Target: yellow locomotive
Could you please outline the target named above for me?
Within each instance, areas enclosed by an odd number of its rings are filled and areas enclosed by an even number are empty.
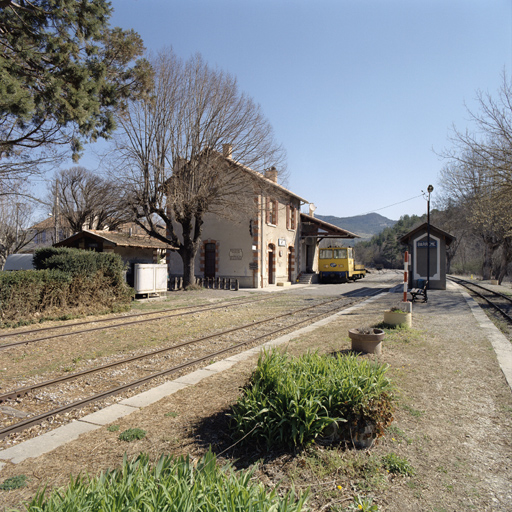
[[[354,263],[353,252],[353,248],[349,247],[331,247],[327,248],[321,248],[319,252],[318,267],[320,283],[331,282],[348,282],[350,279],[354,281],[365,277],[366,271],[364,265],[358,265]]]

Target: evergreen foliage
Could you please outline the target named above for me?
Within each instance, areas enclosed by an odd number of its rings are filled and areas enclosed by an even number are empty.
[[[372,237],[370,241],[356,243],[355,247],[356,257],[359,262],[369,267],[373,267],[381,265],[385,268],[403,268],[403,254],[405,250],[405,246],[399,242],[399,239],[419,225],[426,222],[426,214],[420,217],[415,215],[404,215],[392,227],[388,227],[378,234]]]
[[[124,31],[119,28],[109,29],[109,22],[112,10],[108,0],[35,0],[17,3],[12,0],[4,0],[0,6],[0,157],[19,156],[24,149],[56,144],[69,144],[76,158],[79,154],[83,137],[95,140],[99,137],[108,137],[115,127],[113,114],[116,109],[123,106],[125,100],[145,89],[151,76],[149,63],[142,59],[132,63],[144,50],[142,40],[133,30]]]
[[[65,248],[48,247],[40,249],[34,254],[34,265],[38,270],[7,272],[0,272],[0,325],[9,326],[68,315],[89,314],[115,310],[130,303],[132,292],[125,282],[123,275],[124,265],[119,255]]]

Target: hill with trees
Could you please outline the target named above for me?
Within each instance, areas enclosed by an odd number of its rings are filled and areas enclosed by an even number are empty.
[[[369,213],[369,214],[350,217],[341,217],[316,215],[316,218],[345,229],[359,235],[364,240],[369,240],[372,236],[381,232],[386,228],[392,227],[397,221],[392,220],[376,213]]]
[[[359,241],[355,243],[357,261],[368,267],[373,267],[381,264],[385,268],[403,268],[403,254],[406,248],[398,241],[401,237],[426,221],[426,214],[420,217],[415,215],[403,215],[393,226],[384,228],[381,232],[375,235],[369,241]]]

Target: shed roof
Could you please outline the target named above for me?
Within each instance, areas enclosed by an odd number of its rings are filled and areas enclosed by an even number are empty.
[[[123,233],[114,231],[84,230],[53,245],[58,246],[56,247],[66,246],[79,240],[86,237],[86,236],[103,242],[107,242],[117,247],[130,247],[143,248],[166,249],[172,249],[172,246],[148,235]]]
[[[404,244],[408,244],[410,239],[420,232],[428,230],[428,224],[429,223],[425,222],[408,233],[404,235],[399,239],[400,243]],[[430,224],[430,232],[444,238],[447,246],[448,246],[457,238],[452,235]]]

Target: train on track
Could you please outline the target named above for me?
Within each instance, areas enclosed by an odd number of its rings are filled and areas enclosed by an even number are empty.
[[[321,283],[334,282],[345,282],[357,280],[366,277],[366,270],[364,265],[355,264],[354,255],[354,250],[350,247],[329,247],[319,249],[318,265],[319,277]]]

